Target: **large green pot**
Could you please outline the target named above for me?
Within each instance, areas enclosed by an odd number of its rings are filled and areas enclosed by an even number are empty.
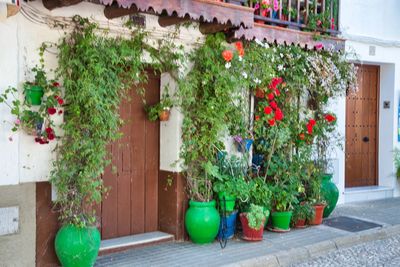
[[[272,212],[271,217],[272,221],[272,225],[274,229],[281,230],[289,230],[290,223],[292,215],[292,211],[278,212],[274,211],[276,212]]]
[[[219,192],[218,194],[221,211],[223,210],[224,206],[224,196],[225,198],[226,212],[230,212],[234,211],[235,207],[235,205],[236,197],[234,196],[228,195],[224,192]]]
[[[199,202],[190,200],[189,204],[189,208],[186,213],[185,218],[185,224],[186,228],[191,240],[195,243],[201,244],[210,243],[216,238],[218,232],[220,221],[220,217],[218,212],[216,208],[216,204],[215,200],[208,202]]]
[[[44,94],[44,91],[42,87],[40,86],[34,85],[30,85],[25,88],[25,98],[27,102],[28,103],[32,105],[41,105],[41,100]]]
[[[336,206],[339,196],[339,191],[337,187],[331,180],[333,175],[331,174],[325,174],[322,176],[321,193],[322,197],[325,199],[327,204],[324,210],[323,215],[324,218],[328,217],[332,212]]]
[[[66,225],[61,228],[58,232],[55,239],[55,247],[56,253],[63,267],[89,267],[93,266],[96,260],[98,253],[100,245],[100,240],[101,240],[99,231],[94,227],[82,228],[72,225]]]

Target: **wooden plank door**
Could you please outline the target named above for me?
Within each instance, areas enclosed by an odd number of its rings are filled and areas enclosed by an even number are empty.
[[[372,186],[377,184],[378,168],[377,164],[378,142],[378,114],[379,70],[379,66],[360,65],[358,71],[358,77],[359,89],[357,93],[346,96],[346,141],[345,152],[346,156],[345,169],[345,187]]]
[[[112,164],[106,168],[103,177],[104,185],[109,188],[101,208],[101,229],[102,239],[107,239],[141,233],[156,231],[158,227],[158,181],[159,159],[159,122],[150,122],[147,118],[141,99],[136,92],[136,88],[130,89],[130,101],[124,100],[120,107],[120,113],[121,117],[125,122],[121,130],[123,137],[108,147],[111,153]],[[160,77],[148,71],[149,80],[145,87],[146,91],[146,100],[148,104],[154,104],[158,102],[160,98]]]

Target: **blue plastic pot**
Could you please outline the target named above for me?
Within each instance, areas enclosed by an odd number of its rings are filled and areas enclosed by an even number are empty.
[[[264,158],[265,157],[261,154],[253,154],[252,162],[252,166],[254,171],[258,171],[262,166]]]
[[[241,152],[242,152],[243,147],[244,148],[246,152],[250,150],[251,145],[253,144],[253,140],[251,139],[243,139],[241,143],[239,144],[238,145],[238,151]]]
[[[235,233],[237,216],[238,212],[237,211],[233,211],[230,215],[227,215],[224,219],[222,215],[221,217],[220,224],[218,233],[217,238],[220,239],[231,239],[234,235]],[[223,227],[226,220],[226,230],[225,228],[223,232]]]

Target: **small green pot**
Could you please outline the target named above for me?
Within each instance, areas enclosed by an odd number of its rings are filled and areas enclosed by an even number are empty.
[[[216,237],[219,229],[220,221],[220,217],[218,212],[216,208],[216,204],[215,200],[208,202],[199,202],[191,200],[189,202],[189,208],[186,213],[185,218],[185,225],[190,238],[194,243],[201,244],[211,243]]]
[[[28,104],[35,105],[41,105],[42,98],[44,94],[44,91],[42,87],[41,86],[33,85],[28,85],[25,90],[25,98]]]
[[[230,212],[234,211],[235,207],[236,197],[234,196],[228,195],[227,196],[225,192],[219,192],[218,194],[220,206],[221,211],[222,210],[224,206],[223,202],[225,197],[226,212]]]
[[[272,212],[271,216],[272,218],[272,224],[274,229],[281,230],[289,230],[290,223],[292,215],[292,211],[278,212],[274,211],[276,212]]]
[[[101,240],[99,231],[94,227],[82,228],[72,225],[64,225],[58,232],[55,239],[55,247],[56,253],[63,267],[89,267],[93,266],[96,260],[100,246],[100,240]]]

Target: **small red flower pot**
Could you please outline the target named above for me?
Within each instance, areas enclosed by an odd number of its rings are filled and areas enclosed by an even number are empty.
[[[298,219],[295,225],[295,228],[301,228],[299,229],[304,228],[306,227],[306,219]]]
[[[164,110],[160,112],[159,117],[160,121],[167,121],[169,120],[170,112],[169,110]]]
[[[310,222],[311,225],[320,225],[322,223],[323,217],[323,213],[325,206],[326,205],[320,204],[316,204],[315,206],[314,204],[315,214],[314,218]]]
[[[246,216],[246,213],[241,213],[240,215],[240,219],[242,226],[243,232],[243,236],[242,238],[248,241],[261,241],[263,238],[264,222],[263,221],[262,225],[259,230],[254,229],[249,227],[248,220]]]

